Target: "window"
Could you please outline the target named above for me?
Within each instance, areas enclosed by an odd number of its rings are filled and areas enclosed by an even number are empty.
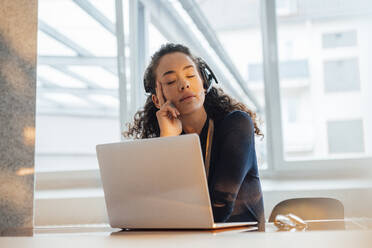
[[[259,167],[263,176],[300,171],[317,173],[318,169],[340,170],[345,164],[354,166],[351,170],[372,164],[372,113],[369,108],[372,104],[371,64],[370,45],[372,41],[369,31],[372,18],[372,2],[363,0],[345,1],[299,0],[235,0],[227,9],[225,0],[198,1],[191,7],[192,1],[157,1],[123,0],[124,8],[117,10],[114,6],[122,1],[80,0],[61,0],[57,1],[39,0],[39,11],[36,136],[36,225],[44,225],[94,223],[107,223],[107,219],[95,152],[95,144],[119,141],[125,124],[144,102],[143,80],[142,76],[149,57],[166,41],[185,43],[197,55],[205,59],[218,78],[221,86],[225,91],[257,113],[263,124],[261,128],[265,136],[264,140],[257,139],[256,148]],[[46,209],[58,209],[58,216],[49,213]],[[74,207],[74,214],[68,213],[69,206]]]
[[[287,100],[287,105],[288,109],[287,112],[288,112],[287,116],[286,120],[287,118],[288,123],[294,123],[297,121],[298,115],[298,111],[299,105],[300,103],[298,98],[296,97],[288,97]]]
[[[333,48],[343,47],[356,46],[357,44],[357,35],[355,30],[351,31],[330,33],[323,34],[322,39],[322,45],[324,49]]]
[[[324,83],[326,93],[339,92],[343,92],[358,91],[360,88],[360,76],[358,62],[358,58],[351,58],[353,59],[348,59],[333,61],[324,61]]]
[[[95,153],[95,144],[120,140],[119,117],[118,81],[116,63],[115,10],[115,1],[105,1],[104,5],[101,1],[82,2],[69,0],[50,1],[39,1],[39,22],[37,87],[36,146],[36,170],[40,172],[98,169]],[[101,19],[96,16],[100,13],[104,15]]]
[[[167,43],[168,41],[160,31],[151,23],[150,22],[149,29],[149,56],[152,56],[161,46],[163,44]]]
[[[239,67],[240,72],[236,70],[233,63],[228,64],[210,44],[180,2],[172,1],[165,3],[150,1],[123,1],[123,17],[115,7],[116,1],[74,0],[48,1],[39,1],[39,57],[37,113],[36,162],[37,177],[36,186],[36,225],[59,225],[89,223],[107,223],[103,195],[95,153],[95,144],[119,141],[124,122],[132,119],[134,113],[143,103],[142,77],[143,71],[150,54],[159,48],[160,43],[166,40],[185,43],[199,56],[203,57],[215,72],[226,92],[249,105],[254,110],[260,110],[263,99],[258,100],[249,95],[251,91],[256,90],[263,96],[262,88],[250,89],[236,72],[244,74],[247,62]],[[254,34],[243,39],[255,38],[252,45],[260,45],[258,19],[254,19],[255,28],[248,31]],[[259,155],[258,159],[262,169],[266,167],[265,143],[261,142],[258,146]],[[47,209],[59,209],[59,216],[51,216]],[[260,60],[261,53],[256,51],[255,60]],[[73,216],[68,210],[70,206],[75,206]],[[124,32],[115,28],[119,26],[124,27]],[[253,6],[258,10],[258,0]],[[117,69],[118,63],[124,67]],[[122,18],[123,24],[116,16]],[[235,49],[234,56],[238,55]]]
[[[364,153],[364,143],[363,139],[364,135],[363,128],[363,124],[362,120],[349,120],[347,121],[330,121],[327,123],[328,139],[328,143],[329,153],[332,154],[358,153]]]
[[[358,156],[362,158],[372,155],[372,143],[363,138],[372,131],[370,121],[372,116],[365,106],[372,106],[368,91],[372,89],[369,85],[370,79],[369,68],[372,64],[368,48],[372,41],[371,37],[367,35],[372,17],[369,11],[372,10],[372,3],[361,1],[337,3],[330,1],[306,0],[297,1],[297,11],[287,14],[277,8],[283,8],[281,1],[277,0],[276,12],[278,60],[280,93],[281,131],[278,137],[282,138],[283,156],[283,165],[295,164],[300,165],[302,161],[319,161],[313,163],[314,168],[323,163],[323,169],[326,162],[335,159],[334,153],[345,158]],[[291,44],[291,52],[288,52],[288,44]],[[361,121],[346,121],[351,119],[357,119]],[[298,113],[295,119],[293,113]]]
[[[306,60],[287,60],[289,61],[284,61],[279,64],[280,72],[280,78],[285,79],[307,78],[308,78],[309,74],[309,70],[308,61]],[[252,65],[248,65],[248,80],[251,81],[259,81],[263,80],[263,69],[262,64],[250,64]]]
[[[117,40],[115,26],[115,0],[105,1],[94,0],[84,1],[62,0],[57,1],[41,0],[38,3],[38,51],[35,158],[36,180],[35,207],[35,225],[58,225],[91,223],[95,218],[87,218],[91,212],[104,205],[103,195],[98,174],[98,166],[95,150],[96,144],[120,141],[119,100],[119,83],[117,69]],[[84,200],[94,201],[98,197],[98,201],[90,205],[95,207],[90,210],[86,207],[75,207],[88,203]],[[74,217],[68,210],[72,208],[79,213]],[[102,216],[97,211],[91,216]],[[99,222],[105,222],[104,214]],[[50,208],[55,210],[52,215]],[[56,217],[55,212],[60,213]]]

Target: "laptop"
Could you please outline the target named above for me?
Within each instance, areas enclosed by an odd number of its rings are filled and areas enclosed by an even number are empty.
[[[213,214],[208,189],[204,165],[198,134],[189,134],[179,136],[134,140],[108,144],[96,145],[97,155],[110,225],[115,228],[130,229],[212,229],[241,226],[250,226],[254,229],[257,222],[214,223]]]

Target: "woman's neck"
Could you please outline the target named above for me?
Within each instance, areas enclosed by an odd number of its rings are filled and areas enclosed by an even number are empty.
[[[181,117],[182,127],[185,133],[195,133],[200,134],[203,127],[207,119],[207,115],[205,110],[204,107],[199,110],[187,115],[182,115]]]

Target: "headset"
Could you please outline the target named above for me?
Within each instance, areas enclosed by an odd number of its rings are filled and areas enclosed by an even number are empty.
[[[198,57],[196,60],[197,65],[202,77],[203,82],[203,86],[206,91],[206,94],[208,94],[212,88],[213,84],[213,80],[217,85],[218,83],[218,81],[215,75],[211,69],[208,65],[202,58]],[[144,82],[144,86],[146,93],[156,94],[155,88],[150,85],[145,79]]]
[[[218,81],[216,77],[211,69],[208,65],[202,58],[198,57],[197,59],[197,63],[200,73],[201,73],[204,84],[204,89],[206,89],[206,94],[208,94],[212,88],[213,84],[213,82],[214,80],[217,85],[218,83]]]

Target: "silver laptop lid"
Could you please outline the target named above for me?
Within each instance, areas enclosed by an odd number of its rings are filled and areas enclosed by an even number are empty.
[[[209,228],[213,227],[213,217],[210,202],[199,138],[198,134],[191,134],[172,137],[147,139],[100,145],[96,145],[97,154],[105,196],[106,204],[110,223],[112,227],[125,228]]]

